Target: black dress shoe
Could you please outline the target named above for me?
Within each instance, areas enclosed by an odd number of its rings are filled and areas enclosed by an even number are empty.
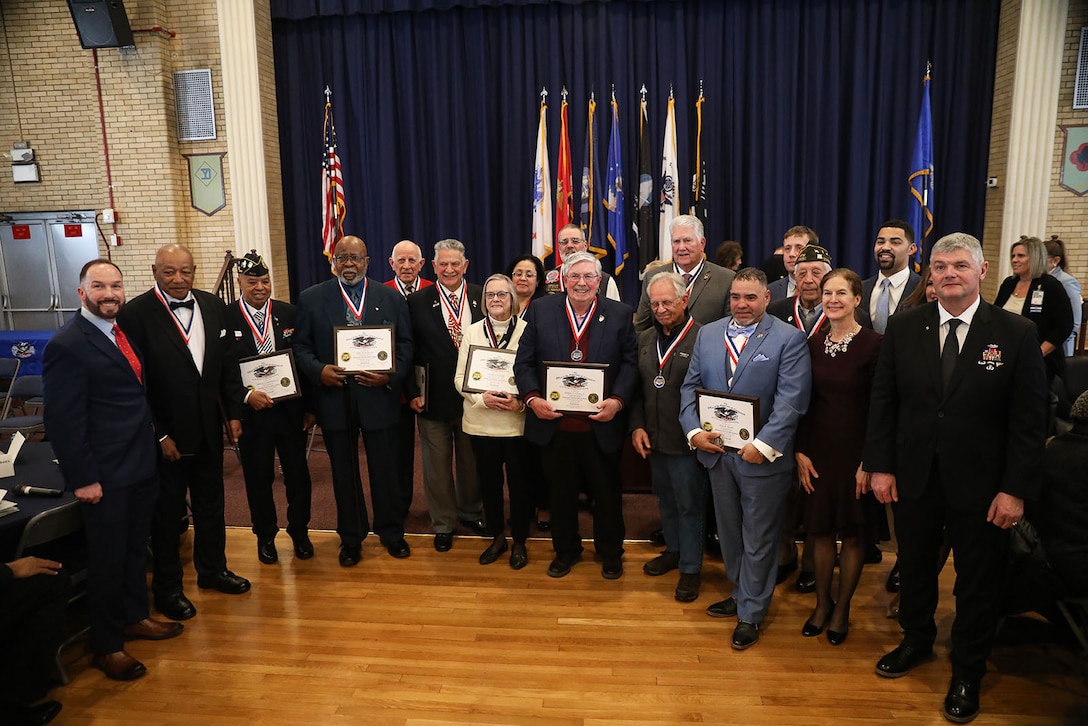
[[[452,533],[437,533],[434,538],[434,549],[439,552],[447,552],[452,548],[453,537]]]
[[[700,573],[681,573],[679,580],[674,592],[674,599],[680,602],[692,602],[698,598],[701,584],[701,577]]]
[[[229,570],[225,570],[219,574],[206,579],[198,578],[197,585],[203,589],[213,589],[226,594],[242,594],[248,592],[251,587],[251,583],[246,579],[238,576]]]
[[[154,604],[156,609],[165,616],[173,620],[179,621],[191,619],[196,615],[196,609],[194,606],[183,593],[179,593],[159,598],[155,598]]]
[[[493,542],[478,558],[479,564],[484,565],[488,565],[494,563],[504,553],[509,549],[508,544],[504,537],[500,544]]]
[[[877,545],[873,544],[869,544],[864,547],[864,557],[863,564],[876,564],[882,562],[882,553]]]
[[[892,593],[896,593],[900,591],[900,572],[898,560],[891,570],[886,580],[885,587],[886,591]]]
[[[838,646],[846,641],[848,634],[848,630],[844,631],[836,631],[829,629],[827,631],[827,638],[829,645]]]
[[[361,559],[361,545],[352,546],[341,545],[338,560],[341,567],[353,567],[357,565]]]
[[[745,650],[756,644],[759,639],[758,625],[747,621],[739,621],[734,631],[731,641],[731,645],[734,650]]]
[[[623,566],[621,557],[606,557],[603,561],[601,572],[604,579],[611,580],[619,579],[623,573]]]
[[[979,682],[970,680],[953,678],[944,702],[943,714],[947,720],[957,723],[967,723],[973,720],[979,713]]]
[[[484,535],[488,534],[486,524],[481,520],[478,519],[474,520],[460,520],[461,525],[469,529],[474,533],[478,535]]]
[[[643,567],[644,573],[651,576],[658,576],[663,575],[679,567],[680,556],[679,552],[674,552],[667,551],[645,563]]]
[[[266,540],[259,540],[257,550],[259,561],[264,564],[275,564],[278,560],[278,554],[273,538]]]
[[[18,709],[14,714],[14,726],[42,726],[53,721],[62,709],[62,704],[54,699],[32,706],[25,706]]]
[[[737,614],[737,603],[735,597],[729,597],[727,599],[714,603],[707,607],[706,612],[709,616],[718,618],[735,617]]]
[[[515,570],[519,570],[525,567],[528,563],[526,548],[524,543],[519,543],[515,542],[509,560],[510,567]]]
[[[395,542],[389,543],[385,545],[388,552],[392,557],[400,559],[409,557],[411,553],[410,547],[404,538],[402,538]]]
[[[304,534],[296,537],[292,537],[294,549],[295,557],[302,560],[311,559],[314,555],[314,548],[309,536]]]
[[[785,564],[778,566],[776,576],[776,585],[780,584],[786,581],[791,573],[797,570],[798,566],[798,562],[795,557],[793,560]]]
[[[547,573],[550,577],[559,578],[566,576],[570,571],[572,566],[581,559],[581,553],[567,556],[557,555],[550,564]]]
[[[934,659],[934,655],[931,647],[914,646],[904,642],[880,659],[875,667],[875,671],[878,675],[888,678],[898,678],[906,675],[915,667]]]
[[[815,573],[802,570],[799,574],[794,586],[794,588],[797,592],[804,593],[811,593],[815,591],[816,585]]]

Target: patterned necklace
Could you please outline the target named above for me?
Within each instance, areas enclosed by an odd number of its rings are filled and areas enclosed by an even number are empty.
[[[846,353],[850,343],[861,329],[860,324],[855,324],[854,328],[844,336],[842,340],[838,342],[833,342],[831,338],[831,333],[830,329],[824,343],[824,349],[826,354],[833,358],[840,353]]]

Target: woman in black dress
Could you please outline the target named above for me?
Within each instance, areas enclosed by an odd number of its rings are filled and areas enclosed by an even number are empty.
[[[850,603],[862,570],[865,542],[873,539],[877,502],[868,494],[868,476],[861,465],[870,390],[882,336],[856,322],[854,313],[861,301],[862,285],[859,275],[841,267],[826,274],[822,281],[822,307],[831,325],[808,340],[812,363],[812,396],[809,409],[800,426],[795,454],[799,479],[808,495],[804,502],[804,529],[813,540],[817,603],[801,634],[810,638],[826,630],[829,643],[839,645],[847,638]],[[839,562],[840,575],[837,599],[832,597],[832,580],[835,566],[837,534],[843,540]]]

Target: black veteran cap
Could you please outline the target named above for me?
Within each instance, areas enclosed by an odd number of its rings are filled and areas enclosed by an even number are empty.
[[[818,245],[810,244],[803,248],[796,259],[796,263],[813,262],[823,262],[832,267],[832,259],[827,249]]]
[[[269,270],[263,259],[255,250],[252,250],[237,261],[238,274],[257,277],[269,274]]]

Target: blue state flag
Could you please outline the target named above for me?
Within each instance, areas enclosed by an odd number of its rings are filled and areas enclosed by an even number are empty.
[[[932,123],[930,100],[930,77],[928,71],[924,81],[924,91],[908,181],[910,185],[912,198],[908,218],[915,231],[917,247],[913,261],[915,271],[920,271],[924,260],[925,243],[934,226],[934,177]]]
[[[612,103],[612,119],[605,186],[604,205],[607,211],[607,222],[608,238],[614,255],[615,273],[618,277],[622,272],[627,258],[626,231],[627,226],[624,220],[625,207],[623,190],[620,137],[618,115],[618,104],[613,94]]]

